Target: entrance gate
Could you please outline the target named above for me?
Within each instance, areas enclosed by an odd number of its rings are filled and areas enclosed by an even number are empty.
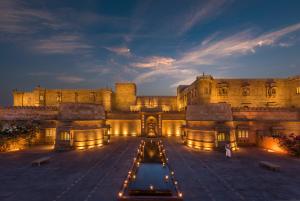
[[[161,114],[159,113],[142,113],[141,118],[141,126],[142,132],[141,130],[142,136],[149,137],[160,137],[161,135],[161,128],[162,130],[161,121]]]

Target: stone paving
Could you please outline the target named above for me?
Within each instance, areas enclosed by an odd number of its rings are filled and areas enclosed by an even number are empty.
[[[44,149],[36,149],[0,154],[0,201],[114,201],[123,181],[129,169],[137,147],[141,139],[120,137],[112,139],[112,144],[100,148],[83,151],[76,151],[57,153]],[[180,144],[180,140],[172,138],[163,139],[166,148],[168,157],[184,194],[184,201],[227,201],[244,200],[265,201],[300,201],[300,160],[293,158],[268,152],[255,148],[240,149],[231,159],[226,159],[223,153],[217,152],[196,151]],[[260,160],[266,160],[281,165],[282,172],[273,172],[262,168],[257,165]],[[49,155],[53,156],[51,162],[40,167],[31,167],[31,161]]]
[[[231,159],[225,158],[225,153],[206,151],[199,151],[180,144],[180,140],[168,139],[164,139],[165,144],[170,163],[175,170],[182,189],[184,193],[185,200],[190,201],[212,200],[213,201],[275,201],[300,201],[300,160],[295,158],[268,152],[257,148],[240,148],[239,151],[234,153]],[[280,165],[282,170],[279,172],[274,172],[260,167],[258,162],[263,160],[268,161]]]

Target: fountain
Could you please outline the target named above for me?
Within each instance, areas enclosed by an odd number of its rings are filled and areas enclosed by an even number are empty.
[[[147,140],[142,140],[137,150],[137,154],[130,169],[126,178],[118,195],[118,200],[122,201],[183,201],[183,195],[179,188],[177,180],[175,178],[174,171],[171,169],[161,140],[155,139],[145,139]]]

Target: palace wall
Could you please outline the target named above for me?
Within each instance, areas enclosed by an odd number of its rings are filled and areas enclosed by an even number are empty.
[[[58,113],[58,108],[56,107],[39,107],[28,106],[24,107],[10,107],[0,108],[0,120],[5,121],[24,120],[50,120],[57,119]]]
[[[62,103],[83,103],[98,104],[103,105],[106,111],[110,111],[112,106],[111,104],[112,100],[112,91],[107,89],[98,89],[94,90],[86,89],[46,89],[38,87],[33,90],[34,91],[29,92],[13,91],[14,106],[57,106]]]
[[[162,135],[166,137],[167,136],[180,136],[181,134],[181,128],[184,124],[185,126],[185,120],[162,120]]]
[[[188,104],[189,105],[211,103],[219,103],[223,102],[228,103],[233,107],[300,107],[300,77],[295,77],[283,79],[215,79],[209,75],[204,75],[202,76],[198,76],[196,80],[190,85],[179,86],[177,89],[177,101],[180,110],[184,110]]]
[[[112,113],[107,113],[106,120],[106,125],[110,125],[110,133],[111,135],[120,136],[140,136],[141,134],[141,117],[139,113],[125,112],[110,112]]]
[[[177,111],[177,97],[175,96],[138,96],[137,99],[136,103],[136,107],[138,107],[138,110],[141,110],[141,108],[154,108],[158,107],[162,109],[162,111],[166,112],[171,111]]]
[[[126,120],[122,119],[109,119],[105,122],[109,125],[110,125],[110,134],[114,136],[140,136],[141,134],[141,120],[139,119]]]

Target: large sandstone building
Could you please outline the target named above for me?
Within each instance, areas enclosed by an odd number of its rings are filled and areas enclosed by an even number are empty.
[[[238,145],[260,145],[272,149],[279,149],[271,138],[275,135],[282,134],[300,134],[300,76],[282,79],[215,79],[209,75],[201,75],[192,84],[178,86],[176,96],[138,96],[135,83],[116,83],[114,91],[106,88],[94,89],[49,89],[38,87],[29,92],[13,91],[14,107],[0,109],[0,119],[8,121],[14,119],[24,120],[29,119],[35,119],[41,122],[42,126],[41,132],[46,142],[54,142],[57,149],[76,148],[86,148],[101,145],[105,136],[109,135],[120,136],[182,136],[186,144],[192,147],[208,150],[223,147],[225,142],[230,142],[234,148]]]

